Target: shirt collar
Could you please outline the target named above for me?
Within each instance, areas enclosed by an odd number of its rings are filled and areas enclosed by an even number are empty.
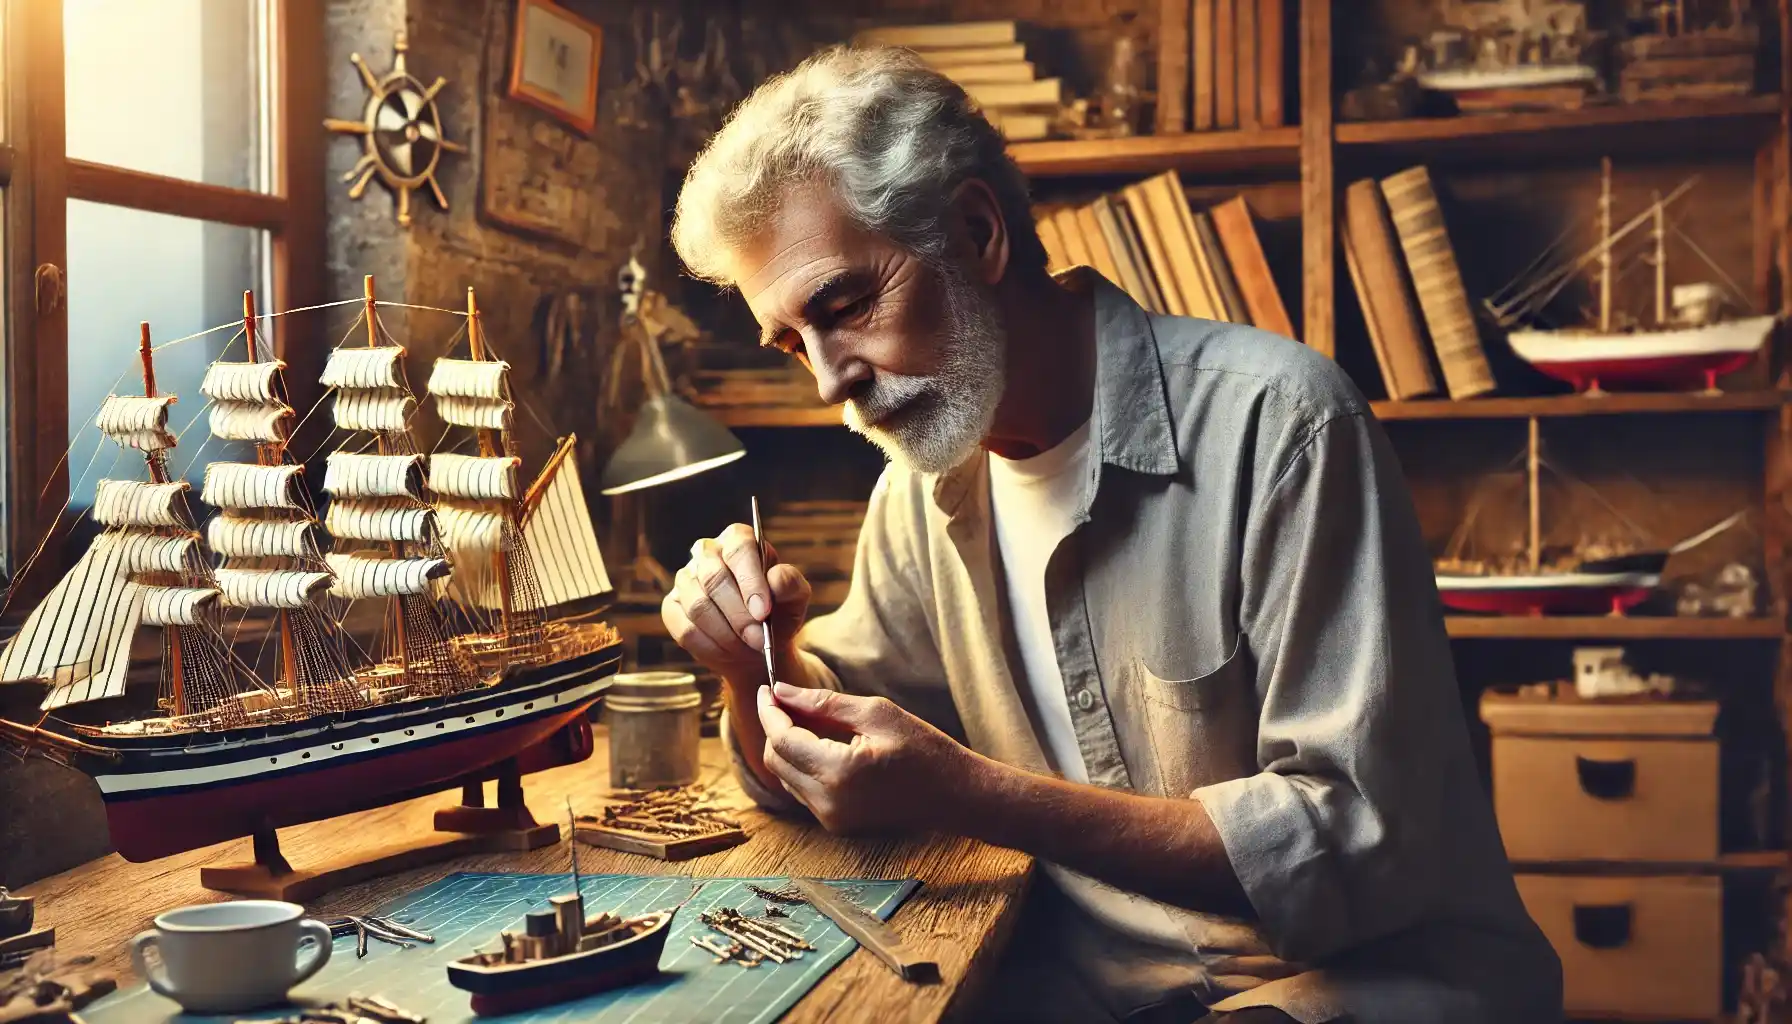
[[[1088,502],[1092,504],[1103,464],[1143,474],[1172,476],[1180,466],[1154,333],[1147,312],[1126,293],[1087,267],[1075,267],[1054,276],[1061,285],[1076,291],[1092,291],[1095,305],[1096,376],[1090,433],[1097,452],[1092,464],[1095,478],[1086,492],[1085,505],[1077,518],[1086,518]],[[981,475],[985,455],[981,450],[938,477],[932,490],[935,504],[949,516],[954,514]]]

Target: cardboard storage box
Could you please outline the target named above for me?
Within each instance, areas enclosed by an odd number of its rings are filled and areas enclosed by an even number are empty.
[[[1717,876],[1647,876],[1621,877],[1520,874],[1515,880],[1527,909],[1556,949],[1563,966],[1565,1008],[1569,1016],[1621,1016],[1627,1019],[1715,1020],[1722,1013],[1722,884]]]
[[[1528,698],[1490,692],[1482,697],[1481,714],[1492,732],[1493,803],[1508,856],[1513,862],[1594,861],[1706,864],[1717,860],[1719,848],[1719,750],[1714,734],[1717,703],[1667,700],[1583,701],[1572,697]]]

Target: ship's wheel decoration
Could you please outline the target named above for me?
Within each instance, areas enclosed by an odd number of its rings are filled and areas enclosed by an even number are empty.
[[[383,77],[376,77],[357,52],[350,57],[370,93],[362,122],[326,118],[325,127],[332,131],[363,136],[365,153],[342,180],[351,183],[349,197],[359,199],[376,176],[395,194],[398,223],[410,224],[410,192],[427,186],[442,210],[448,209],[448,201],[435,176],[443,152],[464,153],[467,146],[444,138],[436,95],[448,82],[440,76],[426,88],[406,67],[407,40],[403,32],[397,34],[393,69]]]

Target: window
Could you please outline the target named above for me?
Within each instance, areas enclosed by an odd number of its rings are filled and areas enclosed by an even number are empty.
[[[323,277],[323,0],[0,0],[4,66],[0,74],[0,196],[6,205],[3,244],[6,344],[0,371],[9,444],[1,506],[8,577],[44,536],[65,502],[84,507],[99,476],[131,470],[100,444],[90,429],[93,412],[107,392],[139,393],[138,323],[147,321],[158,344],[240,317],[243,290],[253,290],[262,313],[317,302]],[[170,467],[198,483],[204,461],[235,456],[193,421],[205,403],[196,391],[200,376],[232,336],[226,330],[156,354],[157,389],[182,395],[170,418],[181,441]],[[321,357],[302,324],[277,320],[267,333],[295,369]],[[307,375],[294,372],[295,392]]]

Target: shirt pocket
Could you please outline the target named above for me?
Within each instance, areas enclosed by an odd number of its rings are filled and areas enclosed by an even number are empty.
[[[1167,679],[1157,674],[1140,658],[1135,665],[1144,699],[1145,725],[1154,763],[1155,774],[1165,796],[1186,797],[1202,786],[1255,774],[1256,707],[1251,660],[1241,632],[1231,641],[1231,653],[1214,669],[1189,678]]]

